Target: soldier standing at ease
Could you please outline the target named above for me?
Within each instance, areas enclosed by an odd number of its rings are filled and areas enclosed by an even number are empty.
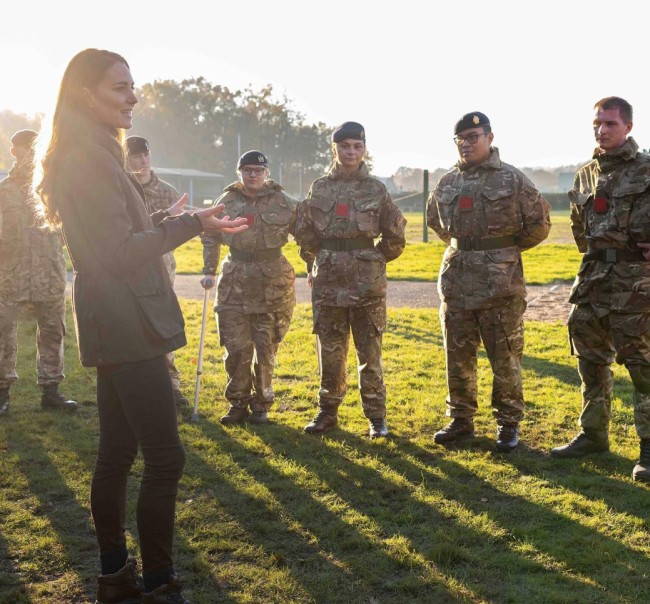
[[[268,412],[274,401],[272,381],[277,349],[288,330],[296,301],[294,269],[281,252],[294,228],[297,202],[283,191],[282,187],[269,178],[268,160],[262,152],[252,149],[241,156],[236,167],[240,180],[224,188],[224,194],[214,203],[225,205],[224,214],[232,219],[242,217],[247,219],[248,229],[240,234],[202,234],[205,276],[200,282],[205,289],[213,287],[222,244],[229,246],[229,252],[223,261],[217,285],[217,302],[215,308],[221,345],[225,347],[224,362],[227,378],[225,394],[231,408],[220,420],[223,425],[238,424],[247,419],[254,424],[268,423]]]
[[[498,149],[491,146],[494,136],[487,116],[479,112],[465,114],[456,124],[454,132],[460,158],[455,167],[440,180],[428,201],[427,223],[449,247],[445,251],[440,270],[438,289],[441,298],[440,315],[446,355],[448,389],[447,414],[453,420],[434,435],[435,443],[448,444],[474,434],[473,418],[477,410],[477,350],[482,339],[493,371],[492,407],[497,423],[497,451],[509,452],[518,446],[518,426],[525,413],[521,374],[521,359],[523,352],[523,316],[526,306],[526,293],[521,251],[534,247],[546,238],[550,229],[549,204],[538,192],[533,184],[521,171],[501,161]]]
[[[129,136],[126,140],[127,144],[129,168],[143,188],[147,210],[150,215],[158,211],[165,211],[178,201],[180,196],[177,190],[170,184],[160,179],[151,167],[151,155],[148,141],[142,136]],[[175,364],[175,351],[166,354],[167,364],[171,379],[176,406],[180,408],[189,406],[189,400],[182,394],[180,380],[181,375]],[[176,271],[176,264],[173,252],[168,252],[162,256],[171,282],[173,287]]]
[[[633,480],[650,482],[650,311],[650,156],[640,152],[637,144],[629,134],[633,125],[632,106],[620,97],[608,97],[596,102],[593,126],[597,146],[592,160],[577,172],[569,197],[571,202],[571,225],[577,246],[584,256],[570,296],[573,307],[569,317],[569,335],[582,383],[583,406],[579,421],[581,431],[569,444],[551,450],[554,457],[576,457],[609,450],[608,430],[610,421],[613,379],[610,367],[614,360],[626,366],[634,386],[633,405],[636,431],[640,439],[640,458],[633,470]]]
[[[388,435],[386,419],[386,396],[381,359],[382,351],[382,335],[386,326],[386,262],[396,259],[404,250],[406,221],[381,182],[372,176],[363,160],[366,153],[366,140],[364,128],[356,122],[345,122],[334,130],[332,137],[333,165],[327,174],[312,183],[307,199],[299,204],[295,236],[308,269],[308,282],[312,287],[313,319],[314,331],[320,343],[318,351],[321,371],[318,414],[305,428],[305,433],[316,434],[328,432],[337,425],[337,410],[346,392],[346,366],[350,330],[353,336],[358,361],[359,383],[363,411],[369,422],[369,432],[371,439]]]
[[[11,137],[11,153],[15,160],[7,178],[0,182],[0,415],[8,410],[10,399],[10,388],[18,378],[16,371],[17,349],[17,319],[25,312],[35,315],[37,323],[37,381],[42,390],[41,406],[46,409],[59,409],[76,410],[77,404],[61,395],[57,386],[63,379],[63,355],[65,328],[65,296],[66,274],[62,236],[58,230],[50,231],[37,225],[29,194],[33,167],[33,143],[38,133],[31,130],[20,130]]]

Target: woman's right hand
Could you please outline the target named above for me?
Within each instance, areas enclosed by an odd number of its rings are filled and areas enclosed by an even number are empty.
[[[217,215],[221,213],[225,207],[222,203],[211,208],[196,211],[195,214],[199,219],[201,223],[203,231],[207,233],[216,233],[220,232],[233,233],[238,233],[244,231],[248,228],[247,219],[244,217],[240,217],[233,220],[229,220],[229,216],[225,216],[217,219]]]

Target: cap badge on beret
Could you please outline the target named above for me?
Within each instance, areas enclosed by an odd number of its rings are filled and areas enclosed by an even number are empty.
[[[475,115],[474,115],[472,120],[474,124],[478,125],[480,123],[480,119],[479,116]]]
[[[266,160],[264,156],[262,155],[258,155],[257,161],[261,164],[266,163]]]

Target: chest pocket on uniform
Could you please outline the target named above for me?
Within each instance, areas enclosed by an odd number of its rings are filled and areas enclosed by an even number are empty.
[[[311,214],[314,225],[317,231],[322,234],[326,229],[330,222],[331,217],[331,213],[335,204],[335,200],[331,198],[326,198],[316,195],[311,198],[308,203],[311,210]]]
[[[267,209],[261,214],[264,240],[266,248],[273,248],[282,247],[287,241],[289,224],[291,220],[292,211],[288,207],[277,204]]]
[[[356,214],[356,221],[358,229],[363,232],[369,232],[379,235],[379,216],[381,208],[381,199],[375,199],[361,200],[354,202]]]
[[[634,201],[642,194],[650,188],[650,181],[647,179],[635,180],[618,185],[614,190],[613,195],[615,198],[614,213],[619,229],[627,231],[630,224],[630,217],[633,210]]]
[[[456,201],[457,201],[459,194],[458,190],[453,187],[445,187],[441,190],[436,192],[435,196],[440,222],[443,227],[447,230],[451,230],[453,226],[455,211],[457,207]]]
[[[523,225],[519,205],[515,196],[515,188],[512,186],[504,186],[496,188],[485,188],[482,193],[485,198],[486,232],[493,235],[499,235],[511,233],[519,231]]]

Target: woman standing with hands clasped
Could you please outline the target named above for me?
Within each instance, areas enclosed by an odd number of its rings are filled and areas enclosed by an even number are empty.
[[[185,455],[178,434],[175,403],[164,354],[185,345],[184,321],[161,256],[202,232],[239,231],[246,229],[245,220],[218,219],[222,206],[191,213],[183,211],[187,195],[166,211],[147,216],[141,185],[125,170],[124,131],[132,126],[132,112],[137,100],[129,67],[122,56],[105,50],[87,49],[74,56],[67,67],[60,86],[48,148],[41,162],[42,174],[35,182],[50,224],[61,224],[74,270],[73,303],[82,365],[97,367],[97,399],[100,427],[99,448],[91,489],[91,509],[100,550],[101,574],[98,578],[97,603],[138,602],[145,604],[189,604],[182,594],[172,559],[176,489],[183,472]],[[137,521],[144,578],[137,577],[135,561],[127,554],[125,532],[126,482],[139,445],[145,463],[137,507]]]

